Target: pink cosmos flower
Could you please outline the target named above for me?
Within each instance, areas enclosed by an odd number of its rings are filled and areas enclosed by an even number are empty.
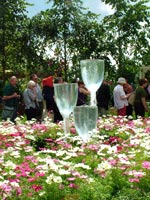
[[[118,162],[114,159],[110,160],[109,163],[113,166],[115,166],[117,163]]]
[[[28,160],[34,163],[35,163],[39,162],[33,157],[35,156],[26,156],[25,159],[27,162]]]
[[[122,146],[117,146],[117,151],[118,153],[124,148]]]
[[[42,177],[45,176],[45,173],[41,173],[37,172],[35,175],[38,177]]]
[[[137,178],[129,178],[129,182],[139,182],[141,181]]]
[[[70,133],[75,134],[76,134],[76,129],[75,128],[71,128],[70,131]]]
[[[99,146],[95,144],[91,144],[87,147],[90,149],[94,151],[97,151],[99,148]]]
[[[4,190],[4,192],[8,193],[12,191],[12,187],[6,184],[2,184],[4,185],[1,185],[2,190]]]
[[[48,142],[53,142],[53,139],[51,138],[46,138],[45,141]]]
[[[142,163],[142,167],[148,169],[150,169],[150,162],[149,161],[145,161]]]
[[[22,190],[19,186],[16,190],[17,195],[20,196],[22,194]]]
[[[34,124],[32,128],[34,130],[45,130],[46,132],[47,128],[45,125],[41,124]]]
[[[29,179],[28,177],[28,182],[34,182],[36,179],[36,177],[30,177]]]
[[[146,133],[150,133],[150,128],[148,126],[145,130]]]
[[[77,178],[73,177],[68,177],[67,180],[69,181],[73,181]]]
[[[42,186],[40,185],[32,185],[31,188],[35,190],[37,192],[41,190],[42,190]]]
[[[71,183],[67,186],[70,188],[78,188],[80,186],[75,185],[77,184]]]
[[[73,176],[80,177],[81,176],[79,172],[75,171],[73,171],[72,174]]]

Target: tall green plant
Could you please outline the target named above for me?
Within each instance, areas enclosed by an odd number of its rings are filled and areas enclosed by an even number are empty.
[[[119,71],[123,71],[124,68],[128,67],[128,62],[132,63],[136,74],[138,67],[142,65],[142,58],[148,51],[150,47],[150,43],[148,42],[150,26],[148,7],[146,4],[149,1],[145,0],[119,0],[115,1],[109,0],[102,0],[107,4],[111,5],[114,10],[115,10],[114,14],[105,17],[103,21],[103,27],[105,30],[106,35],[107,51],[113,58],[116,62],[116,66],[118,67]]]
[[[27,3],[23,0],[1,0],[0,3],[0,65],[2,69],[1,73],[2,73],[3,80],[5,81],[6,75],[6,70],[10,70],[10,68],[16,69],[15,68],[17,64],[18,55],[17,48],[18,39],[20,32],[21,31],[24,19],[26,18],[25,11]]]

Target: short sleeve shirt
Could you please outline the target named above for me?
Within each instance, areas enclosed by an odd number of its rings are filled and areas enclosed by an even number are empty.
[[[125,98],[126,95],[124,91],[123,86],[118,84],[114,89],[113,93],[114,101],[114,105],[118,110],[124,108],[122,107],[128,106],[128,102],[127,99],[122,99],[120,98],[124,96]]]
[[[10,84],[9,84],[5,86],[3,94],[5,96],[11,96],[12,95],[16,92],[16,88],[14,87]],[[5,100],[5,105],[11,107],[16,107],[17,103],[17,99],[15,98],[10,98],[12,99]]]
[[[147,93],[146,93],[145,89],[144,89],[140,87],[139,86],[136,90],[135,97],[135,103],[142,103],[142,98],[146,98],[147,97]]]

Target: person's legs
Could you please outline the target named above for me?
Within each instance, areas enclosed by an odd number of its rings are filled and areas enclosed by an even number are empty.
[[[143,105],[141,104],[135,104],[134,107],[136,118],[139,116],[144,117],[145,115],[145,110]]]
[[[126,115],[128,116],[132,116],[133,113],[133,109],[131,104],[129,104],[126,108]]]
[[[27,109],[26,108],[25,113],[27,117],[27,120],[31,120],[32,118],[36,118],[36,110],[33,108],[29,108],[31,109]]]
[[[126,106],[124,107],[123,108],[118,110],[118,115],[121,116],[126,116]]]
[[[38,106],[39,106],[38,112],[36,118],[39,122],[40,121],[42,120],[43,110],[43,102],[38,102]]]
[[[107,110],[106,109],[102,107],[98,107],[98,110],[99,116],[107,115]]]

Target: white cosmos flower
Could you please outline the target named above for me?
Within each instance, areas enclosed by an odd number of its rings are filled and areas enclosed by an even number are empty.
[[[54,175],[52,173],[51,175],[47,177],[46,182],[46,183],[50,185],[51,184],[53,183],[53,177]]]
[[[2,186],[6,184],[9,184],[9,181],[7,180],[3,180],[5,181],[0,181],[0,186]]]
[[[7,168],[11,169],[15,169],[16,168],[16,164],[15,164],[11,161],[7,161],[2,165],[5,166]]]
[[[58,171],[59,176],[60,175],[67,175],[71,173],[67,170],[61,169],[58,170]]]
[[[138,145],[142,142],[138,139],[131,139],[130,142],[131,145]]]
[[[46,182],[46,183],[50,185],[51,184],[54,182],[57,183],[62,183],[62,178],[60,176],[56,176],[53,174],[51,174],[51,175],[47,177]]]
[[[120,160],[120,163],[128,165],[131,165],[131,162],[123,158],[120,158],[119,162]]]
[[[28,146],[24,147],[25,152],[33,152],[33,148],[31,146]]]
[[[17,174],[14,172],[15,171],[9,170],[8,174],[14,176]]]
[[[79,164],[75,164],[73,168],[79,168],[88,169],[92,169],[87,165],[86,165],[83,163],[77,163]]]
[[[62,156],[66,153],[66,151],[61,150],[56,152],[56,156],[59,156],[57,157]]]
[[[20,187],[18,183],[16,182],[10,182],[11,186],[18,187]]]
[[[36,140],[34,136],[32,135],[26,135],[25,138],[35,141]]]
[[[98,165],[97,170],[104,171],[102,170],[107,170],[112,168],[111,164],[107,161],[104,161],[99,164]]]
[[[18,151],[12,151],[14,152],[10,153],[10,155],[16,158],[19,158],[20,156],[20,152]]]
[[[42,196],[47,192],[43,191],[39,193],[39,196]]]
[[[94,178],[89,178],[87,179],[88,183],[91,183],[95,182]]]
[[[107,153],[110,154],[118,153],[117,152],[117,146],[111,146],[113,147],[109,146]]]
[[[57,183],[62,183],[62,178],[59,176],[54,176],[53,179],[54,182]]]

